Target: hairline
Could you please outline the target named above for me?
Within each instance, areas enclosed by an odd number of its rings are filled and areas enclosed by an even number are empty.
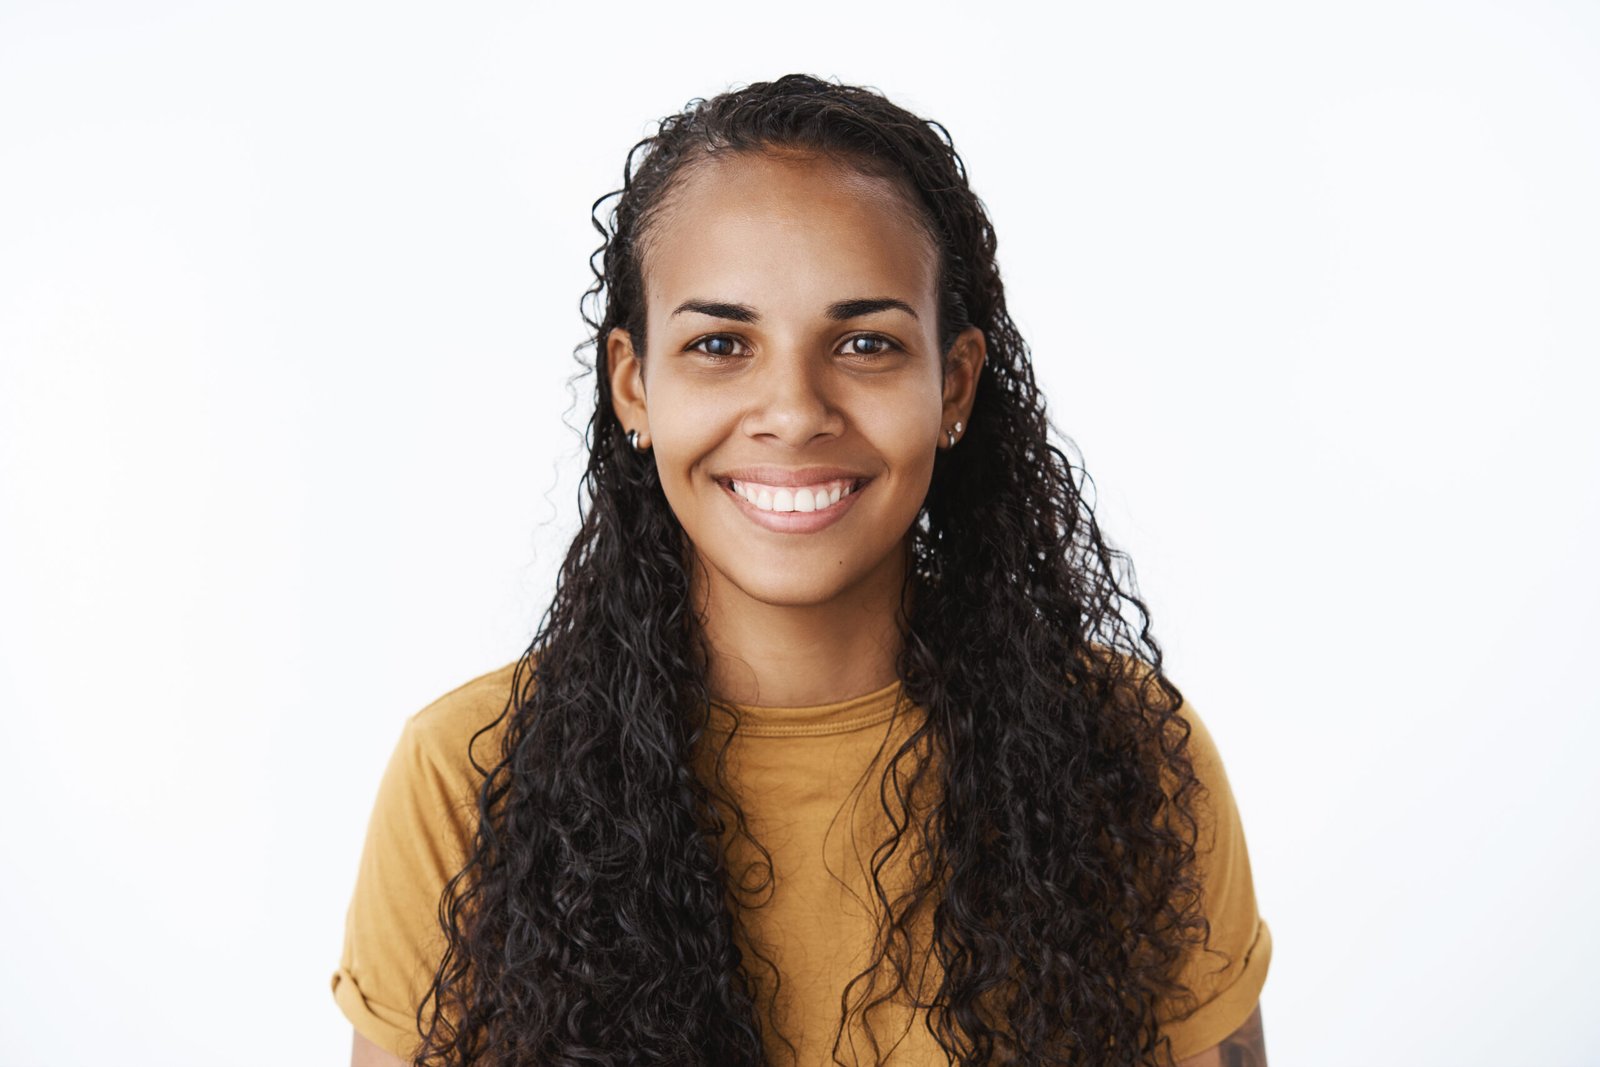
[[[648,285],[647,262],[656,245],[656,235],[675,206],[676,199],[692,178],[713,166],[741,158],[764,156],[798,162],[825,162],[887,184],[902,215],[924,238],[934,258],[934,313],[936,338],[944,326],[941,320],[946,252],[911,180],[896,167],[879,162],[862,152],[802,141],[790,142],[771,141],[748,146],[725,143],[699,143],[688,149],[672,169],[654,203],[642,215],[636,223],[635,262],[639,277],[640,322],[646,321],[648,312]]]

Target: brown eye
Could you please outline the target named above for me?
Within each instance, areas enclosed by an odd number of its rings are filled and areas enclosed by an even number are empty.
[[[898,347],[887,338],[876,335],[859,335],[850,339],[846,343],[846,354],[867,357],[884,355]]]
[[[733,337],[726,335],[711,335],[695,342],[690,346],[691,350],[698,351],[717,360],[728,359],[736,356],[736,341]]]

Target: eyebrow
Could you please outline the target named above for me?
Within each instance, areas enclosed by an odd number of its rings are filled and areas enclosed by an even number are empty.
[[[902,310],[916,319],[920,317],[907,302],[893,298],[858,298],[834,302],[825,309],[828,317],[836,321],[841,321],[885,310]],[[747,323],[757,323],[761,317],[754,308],[744,304],[691,299],[683,302],[672,312],[674,316],[681,313],[690,312]]]

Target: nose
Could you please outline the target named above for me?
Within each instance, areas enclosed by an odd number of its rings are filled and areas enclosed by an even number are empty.
[[[774,352],[754,376],[757,381],[750,410],[744,421],[745,431],[752,436],[771,436],[795,448],[804,446],[819,435],[837,435],[842,431],[844,420],[831,395],[830,369],[825,357],[797,344],[789,344]]]

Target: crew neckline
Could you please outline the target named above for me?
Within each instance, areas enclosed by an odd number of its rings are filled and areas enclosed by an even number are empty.
[[[886,721],[894,715],[903,689],[903,680],[897,679],[879,689],[835,702],[798,706],[748,704],[719,700],[711,701],[720,708],[729,709],[738,719],[736,736],[778,737],[838,734],[866,728]],[[731,725],[723,715],[712,717],[709,728],[719,733],[728,733]]]

